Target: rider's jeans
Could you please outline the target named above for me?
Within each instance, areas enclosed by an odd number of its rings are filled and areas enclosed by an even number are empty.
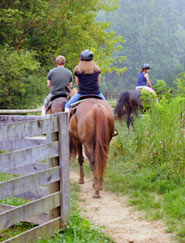
[[[66,103],[65,108],[71,108],[71,104],[75,103],[76,102],[81,98],[79,97],[85,96],[81,94],[79,94],[78,92]],[[99,96],[101,99],[102,97],[102,100],[106,101],[106,100],[102,93],[101,93],[96,96]]]

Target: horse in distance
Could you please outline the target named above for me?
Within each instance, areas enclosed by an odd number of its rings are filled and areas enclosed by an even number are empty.
[[[138,110],[142,110],[143,108],[142,104],[141,103],[142,101],[140,97],[141,97],[141,92],[136,90],[132,90],[130,91],[124,91],[120,93],[115,109],[115,114],[117,115],[118,121],[119,121],[121,125],[124,117],[126,117],[126,121],[128,130],[129,130],[131,124],[134,129],[134,119],[133,114],[137,116],[138,116]]]

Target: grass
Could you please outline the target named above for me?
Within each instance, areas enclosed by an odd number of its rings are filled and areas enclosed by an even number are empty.
[[[184,139],[184,122],[179,118],[183,111],[183,107],[179,101],[181,100],[174,100],[169,104],[163,106],[159,103],[152,111],[144,116],[140,117],[135,120],[135,133],[131,130],[129,134],[125,123],[121,127],[116,121],[116,127],[120,134],[113,139],[111,143],[108,162],[104,177],[104,188],[121,195],[129,195],[129,205],[135,206],[135,209],[142,210],[145,216],[148,220],[163,220],[166,224],[166,232],[174,232],[176,235],[176,240],[180,242],[185,242],[185,162]],[[89,164],[85,162],[85,174],[91,175]],[[79,167],[77,163],[73,163],[73,167]]]
[[[152,220],[163,219],[166,223],[166,232],[176,232],[176,239],[180,242],[185,242],[185,178],[184,129],[183,121],[179,119],[180,109],[175,103],[177,99],[173,103],[161,105],[160,103],[153,109],[151,113],[137,119],[135,122],[136,131],[128,133],[125,123],[123,127],[116,123],[119,135],[112,140],[110,150],[108,163],[104,178],[104,186],[106,190],[112,191],[118,194],[126,194],[130,196],[129,204],[134,206],[135,208],[144,212],[147,219]],[[109,237],[103,234],[101,229],[93,225],[87,220],[81,217],[77,202],[78,200],[77,193],[79,189],[77,185],[72,185],[71,204],[71,221],[69,227],[66,231],[59,232],[50,238],[37,241],[41,243],[66,242],[113,242]],[[86,163],[85,172],[91,174],[88,163]],[[78,167],[77,162],[72,165]]]
[[[34,227],[35,225],[31,223],[27,222],[21,222],[8,228],[0,231],[0,242],[7,240],[7,239],[12,237],[18,234],[25,232],[25,231],[30,229]],[[0,203],[3,204],[15,206],[19,206],[27,203],[30,201],[25,199],[12,197],[11,198],[7,198],[3,200],[0,200]],[[0,182],[1,182],[13,179],[17,177],[16,175],[12,175],[4,173],[0,173]]]
[[[8,239],[24,232],[34,227],[35,225],[28,222],[21,222],[19,223],[1,231],[0,232],[0,242],[3,242]]]
[[[115,108],[116,104],[116,99],[108,99],[108,102],[112,108]]]
[[[71,183],[71,208],[70,223],[68,227],[65,231],[60,231],[58,232],[54,235],[49,238],[36,241],[36,243],[58,243],[56,242],[65,243],[98,243],[102,242],[103,243],[113,243],[113,241],[110,237],[103,233],[103,228],[98,227],[90,222],[90,221],[80,216],[80,212],[78,204],[79,199],[78,197],[78,193],[80,190],[79,184],[75,183]]]
[[[138,165],[135,156],[133,156],[132,152],[123,156],[114,156],[114,147],[117,146],[117,138],[114,138],[114,141],[111,146],[109,159],[104,177],[104,189],[120,195],[128,195],[129,197],[128,205],[134,206],[135,209],[143,211],[146,219],[151,220],[163,220],[166,224],[166,232],[176,232],[176,238],[180,243],[185,241],[185,185],[184,180],[177,177],[177,179],[173,181],[163,176],[163,172],[164,168],[161,165],[153,167],[150,165],[142,167]],[[91,172],[88,163],[85,163],[85,174],[91,177]],[[133,138],[125,134],[127,141]],[[78,164],[76,163],[72,166],[78,169]],[[134,149],[131,146],[130,150]],[[125,127],[125,131],[127,132]],[[119,130],[123,128],[119,128]]]
[[[49,238],[45,239],[38,240],[37,243],[48,243],[61,242],[66,243],[70,242],[77,243],[90,242],[97,243],[102,242],[109,243],[113,243],[113,241],[110,237],[103,233],[103,228],[98,227],[90,222],[90,221],[80,216],[80,212],[78,204],[79,199],[78,194],[80,188],[78,184],[72,183],[71,186],[71,208],[70,223],[68,227],[65,231],[60,231],[55,234]],[[14,236],[24,232],[36,226],[37,225],[27,222],[21,222],[8,228],[0,231],[0,242],[4,241]],[[8,198],[0,201],[0,203],[16,206],[23,205],[29,201],[25,199],[15,198]],[[18,176],[1,173],[0,176],[0,182],[8,180],[13,179]]]
[[[143,133],[141,130],[141,125],[144,126],[144,121],[142,124],[142,118],[136,119],[136,131],[129,134],[125,126],[116,125],[119,132],[119,136],[115,137],[111,145],[109,161],[104,179],[104,185],[106,189],[121,194],[126,194],[130,196],[129,204],[134,206],[138,209],[144,211],[147,219],[154,220],[163,219],[166,223],[167,227],[166,232],[176,232],[176,239],[180,242],[185,242],[185,175],[184,171],[185,167],[185,160],[183,148],[183,142],[180,135],[182,131],[175,129],[171,129],[171,132],[167,127],[167,132],[161,124],[161,129],[157,126],[158,134],[146,131],[146,126]],[[170,138],[171,135],[173,139]]]

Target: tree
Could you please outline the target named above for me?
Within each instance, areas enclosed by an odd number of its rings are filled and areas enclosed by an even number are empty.
[[[8,48],[0,49],[0,67],[1,65],[0,74],[1,81],[0,84],[0,103],[1,109],[11,108],[11,109],[31,107],[37,107],[42,101],[46,90],[44,81],[44,77],[41,77],[40,64],[35,59],[35,53],[22,50],[18,52],[14,50]]]
[[[67,61],[66,65],[69,69],[73,70],[78,63],[81,51],[84,49],[90,48],[95,54],[95,60],[100,66],[102,70],[102,73],[114,71],[123,73],[126,70],[122,67],[116,66],[112,66],[112,63],[121,62],[125,59],[112,54],[122,47],[121,43],[124,42],[121,36],[115,36],[115,32],[106,32],[106,30],[109,26],[109,24],[104,22],[99,22],[96,18],[98,11],[113,11],[117,6],[117,0],[83,0],[79,1],[67,0],[27,0],[23,1],[19,0],[14,1],[6,0],[2,0],[0,3],[0,43],[2,48],[8,46],[12,52],[16,51],[18,57],[23,58],[23,55],[19,55],[22,51],[26,53],[29,52],[34,53],[34,57],[32,54],[32,61],[40,63],[40,68],[45,71],[45,77],[49,69],[53,67],[57,55],[61,54],[67,57]],[[30,77],[37,70],[35,69],[29,74],[30,82],[34,79]],[[4,78],[3,73],[0,78]],[[2,81],[6,84],[5,80]],[[13,83],[15,80],[11,80]]]
[[[125,40],[126,38],[126,43],[123,50],[119,51],[119,55],[127,56],[126,67],[129,69],[120,78],[125,81],[122,87],[127,88],[135,88],[137,74],[143,63],[150,63],[152,68],[150,75],[151,80],[154,84],[159,79],[165,80],[170,86],[177,74],[185,69],[185,48],[184,44],[185,40],[185,34],[184,21],[182,25],[184,18],[184,14],[180,15],[178,12],[181,5],[180,5],[178,1],[172,0],[160,1],[162,0],[153,0],[149,1],[143,0],[139,1],[133,0],[119,0],[120,8],[115,11],[116,12],[106,14],[108,20],[113,22],[111,29],[115,29],[117,33],[122,35]],[[182,1],[180,1],[182,5]],[[183,5],[182,9],[184,9]]]

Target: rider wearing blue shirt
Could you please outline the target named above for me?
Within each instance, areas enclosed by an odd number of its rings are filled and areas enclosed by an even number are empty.
[[[100,91],[99,89],[100,81],[100,77],[101,69],[97,66],[93,60],[93,53],[89,50],[83,50],[80,56],[80,61],[74,70],[76,84],[79,88],[78,92],[66,103],[65,108],[65,112],[71,113],[70,112],[71,104],[72,104],[78,101],[80,97],[85,95],[94,94],[106,101],[105,97],[103,95]]]
[[[138,90],[144,89],[149,91],[150,92],[155,94],[155,92],[152,87],[152,85],[149,78],[149,74],[148,74],[150,69],[150,65],[146,63],[144,64],[143,64],[142,68],[138,74],[138,81],[136,87],[137,91]]]

